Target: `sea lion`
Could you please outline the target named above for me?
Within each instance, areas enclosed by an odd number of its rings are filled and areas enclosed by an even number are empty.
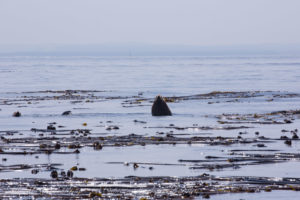
[[[153,103],[152,108],[152,116],[171,116],[172,114],[168,106],[162,96],[158,95]]]

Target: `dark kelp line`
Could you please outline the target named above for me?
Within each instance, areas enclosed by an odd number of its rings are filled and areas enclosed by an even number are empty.
[[[145,177],[130,176],[119,179],[110,179],[92,178],[94,179],[58,177],[53,179],[18,179],[0,180],[0,196],[2,199],[15,198],[22,198],[65,199],[88,199],[92,198],[111,199],[138,199],[142,200],[149,199],[192,199],[199,196],[203,198],[208,198],[212,195],[231,193],[254,193],[263,191],[270,192],[273,190],[281,190],[300,191],[300,178],[281,178],[259,177],[246,176],[218,177],[207,174],[202,175],[193,177],[169,177],[165,176]]]
[[[294,120],[300,117],[300,110],[280,110],[282,111],[277,111],[268,113],[264,113],[244,114],[227,114],[217,115],[216,117],[218,120],[219,118],[218,123],[223,124],[241,124],[245,123],[256,124],[288,124],[293,123]]]
[[[239,102],[243,100],[244,99],[259,98],[263,98],[264,101],[271,102],[275,100],[275,99],[290,98],[300,98],[300,94],[299,93],[295,93],[276,91],[247,91],[241,92],[227,91],[221,92],[223,91],[215,91],[210,93],[182,96],[173,96],[165,97],[164,100],[171,103],[192,100],[217,100],[215,101],[209,101],[208,104],[219,103],[221,102],[226,103],[230,103]],[[146,103],[147,106],[155,100],[152,98],[144,98],[140,97],[138,98],[130,99],[126,100],[122,103],[124,107],[144,106],[146,106],[141,103]]]
[[[110,91],[87,90],[60,90],[56,91],[48,90],[46,91],[36,91],[16,93],[12,93],[15,95],[19,95],[21,96],[16,96],[12,98],[4,98],[0,99],[0,105],[16,105],[20,106],[22,105],[26,107],[28,103],[29,104],[36,104],[43,101],[58,101],[60,100],[69,101],[73,104],[80,103],[87,103],[100,102],[106,100],[136,98],[140,96],[115,96],[101,95],[102,93],[107,92],[112,92]]]
[[[89,150],[100,151],[104,148],[115,147],[127,147],[135,145],[143,146],[148,145],[171,145],[184,144],[188,145],[197,144],[204,144],[214,146],[228,146],[236,144],[251,144],[257,146],[257,148],[266,147],[265,144],[269,143],[273,143],[277,141],[277,139],[265,138],[250,138],[220,137],[197,136],[193,137],[177,137],[169,135],[163,137],[153,136],[146,136],[132,134],[123,136],[87,137],[70,137],[66,138],[50,137],[34,138],[30,137],[20,138],[15,138],[7,139],[1,136],[2,142],[0,148],[0,155],[26,155],[49,154],[81,154],[81,148],[91,148]],[[257,154],[251,154],[243,152],[243,150],[233,150],[228,152],[228,156],[224,157],[207,156],[202,160],[193,160],[181,159],[177,161],[180,163],[188,163],[189,169],[207,169],[209,170],[229,168],[237,169],[243,166],[268,164],[284,162],[295,160],[299,160],[300,154],[294,153]],[[34,166],[26,165],[26,169],[23,164],[17,167],[19,168],[13,168],[16,166],[10,166],[0,165],[0,171],[8,170],[29,169],[38,169],[43,171],[42,166]],[[152,165],[149,163],[134,162],[133,167],[140,165]],[[152,163],[154,165],[181,165],[183,164],[157,163]],[[125,164],[122,162],[112,162],[108,164]],[[258,151],[258,149],[253,149],[249,151]],[[279,150],[269,150],[270,152]],[[269,151],[267,149],[260,151]],[[130,165],[130,162],[125,165]]]
[[[291,161],[300,161],[300,154],[296,153],[287,153],[265,154],[259,154],[229,153],[229,156],[225,157],[206,156],[205,159],[197,160],[193,160],[181,159],[177,161],[180,163],[156,163],[134,162],[107,162],[107,164],[116,164],[128,166],[132,165],[135,169],[141,166],[145,167],[150,165],[153,168],[148,168],[151,170],[154,168],[152,166],[162,165],[163,166],[187,166],[191,169],[207,169],[211,171],[216,170],[220,170],[228,168],[237,169],[243,166],[259,165],[270,164],[281,163]]]
[[[17,93],[13,92],[7,93],[5,94],[12,95],[20,95],[13,98],[0,98],[0,105],[18,105],[35,104],[41,101],[47,101],[68,100],[75,104],[76,103],[88,102],[89,103],[97,102],[107,100],[112,100],[116,99],[123,100],[122,105],[124,107],[147,106],[151,106],[155,98],[147,98],[143,97],[143,93],[138,93],[138,95],[128,96],[115,96],[105,95],[101,93],[113,92],[111,91],[89,90],[46,90],[44,91],[33,91]],[[300,98],[300,94],[280,91],[244,91],[240,92],[230,91],[216,91],[208,93],[192,95],[182,96],[173,96],[165,97],[164,99],[167,103],[171,103],[192,100],[214,100],[212,101],[208,101],[208,104],[218,103],[222,102],[225,103],[229,103],[240,102],[244,99],[250,100],[248,99],[261,98],[267,102],[271,102],[277,99],[292,98]]]
[[[259,138],[243,138],[227,137],[215,136],[217,137],[209,136],[178,137],[168,134],[165,136],[147,136],[132,134],[129,135],[119,136],[106,136],[96,137],[90,136],[68,137],[64,137],[64,138],[52,136],[53,137],[42,137],[38,138],[32,137],[12,138],[8,138],[1,136],[0,150],[0,154],[21,154],[50,153],[54,153],[59,152],[61,148],[67,148],[71,150],[75,153],[80,153],[79,151],[74,152],[74,149],[79,149],[83,147],[92,147],[98,149],[105,147],[128,146],[139,145],[143,146],[148,145],[171,144],[171,145],[182,144],[196,144],[219,145],[246,144],[250,144],[269,143],[277,140],[263,137]],[[22,150],[19,153],[16,149]]]

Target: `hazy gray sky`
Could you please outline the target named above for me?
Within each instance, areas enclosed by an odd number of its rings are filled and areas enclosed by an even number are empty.
[[[181,44],[204,45],[228,45],[251,44],[300,44],[300,0],[147,0],[31,0],[0,0],[0,45],[7,44],[91,44],[114,43],[136,43],[159,44]]]

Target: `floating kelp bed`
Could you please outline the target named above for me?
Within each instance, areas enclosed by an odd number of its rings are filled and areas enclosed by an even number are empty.
[[[113,199],[180,199],[185,198],[189,199],[197,197],[208,198],[212,195],[231,193],[252,193],[264,191],[269,192],[273,190],[281,190],[300,191],[300,178],[279,178],[244,176],[218,177],[207,174],[193,177],[168,177],[164,176],[148,177],[129,176],[121,179],[107,179],[95,178],[91,179],[81,178],[67,178],[45,179],[18,179],[0,180],[0,198],[4,199],[13,198],[20,198],[31,199],[35,198],[52,199],[87,199],[92,198]]]
[[[220,103],[220,102],[225,103],[230,103],[241,102],[245,100],[246,99],[248,100],[252,98],[260,98],[264,100],[264,101],[271,102],[275,100],[275,99],[292,98],[300,98],[300,94],[299,93],[295,93],[275,91],[245,91],[241,92],[227,91],[215,91],[209,93],[192,95],[184,96],[173,96],[165,97],[165,101],[170,103],[186,101],[193,100],[211,100],[207,103],[209,104]],[[147,106],[148,104],[153,102],[153,98],[145,98],[140,97],[132,99],[124,100],[123,105],[125,107],[141,106],[145,101]],[[210,101],[212,100],[216,100],[214,101]]]
[[[218,123],[223,124],[241,124],[245,123],[256,124],[288,124],[293,123],[296,117],[300,117],[300,110],[284,110],[280,111],[274,111],[276,112],[257,114],[258,113],[250,114],[224,114],[216,116],[217,119],[219,119]]]
[[[0,99],[0,105],[24,105],[25,107],[29,106],[26,104],[36,104],[43,101],[57,101],[61,100],[65,101],[69,101],[73,104],[78,103],[87,103],[100,102],[106,100],[121,99],[125,99],[139,97],[137,96],[115,96],[99,95],[103,93],[112,92],[110,91],[88,90],[47,90],[45,91],[33,91],[17,93],[7,93],[5,94],[12,95],[20,95],[13,98],[4,98]]]
[[[189,145],[194,144],[221,145],[244,144],[251,144],[270,143],[276,141],[272,139],[263,137],[261,138],[251,138],[243,139],[245,138],[223,137],[219,136],[215,137],[204,136],[184,137],[177,137],[170,134],[163,136],[145,136],[133,134],[129,135],[121,136],[106,136],[96,137],[90,136],[80,137],[66,137],[62,138],[53,136],[51,137],[43,137],[37,138],[33,137],[13,138],[7,138],[3,136],[1,138],[2,143],[0,143],[0,154],[8,154],[12,155],[23,154],[23,155],[30,154],[39,154],[44,153],[48,154],[55,153],[80,153],[79,149],[83,147],[91,147],[96,150],[100,150],[104,147],[111,147],[140,145],[142,146],[149,145],[170,144],[168,145],[185,144]],[[66,148],[70,150],[70,151],[59,152],[61,148]]]
[[[150,108],[138,106],[151,106],[154,99],[141,93],[137,95],[119,95],[111,91],[89,90],[47,90],[15,93],[6,93],[0,100],[1,118],[5,123],[0,131],[0,174],[9,179],[0,179],[0,199],[18,198],[29,199],[39,198],[46,199],[86,199],[91,198],[116,199],[158,199],[207,198],[216,194],[254,192],[278,190],[300,190],[300,178],[279,178],[272,171],[269,177],[259,177],[255,167],[264,170],[275,164],[290,166],[300,161],[300,155],[297,147],[299,139],[297,125],[300,114],[299,108],[295,106],[281,108],[282,102],[289,100],[294,103],[300,99],[300,94],[279,91],[214,92],[185,96],[167,96],[164,100],[174,108],[174,116],[165,118],[152,118]],[[264,109],[252,109],[262,103],[270,107]],[[242,103],[252,103],[248,109],[241,110]],[[236,171],[240,175],[256,175],[254,176],[232,176]],[[194,105],[200,106],[199,111],[194,111]],[[89,109],[88,113],[81,113],[81,109]],[[118,177],[116,178],[91,178],[93,177]],[[293,170],[291,177],[298,176]],[[145,153],[152,154],[144,159]],[[203,174],[199,176],[188,176],[196,174]],[[108,173],[104,170],[112,168]],[[249,173],[243,169],[251,169]],[[220,103],[223,105],[209,105]],[[229,107],[232,102],[235,106]],[[184,152],[177,155],[180,150]],[[127,176],[132,174],[140,176]],[[182,109],[187,108],[188,112]]]
[[[73,104],[80,103],[88,103],[99,102],[107,100],[123,100],[122,105],[124,107],[146,106],[150,106],[154,100],[154,98],[147,98],[143,97],[143,93],[138,93],[138,95],[126,96],[114,95],[105,95],[102,93],[110,93],[114,91],[88,90],[47,90],[43,91],[32,91],[16,93],[11,92],[5,93],[8,95],[17,95],[13,98],[0,98],[0,105],[18,105],[18,106],[22,105],[27,106],[27,104],[35,104],[44,101],[58,101],[60,100],[69,101]],[[208,104],[221,103],[231,103],[242,102],[245,100],[249,101],[249,100],[258,98],[264,101],[271,102],[277,99],[296,98],[300,98],[300,93],[295,93],[279,91],[243,91],[239,92],[231,91],[215,91],[210,93],[181,96],[168,96],[164,98],[166,102],[171,103],[193,100],[206,100]]]

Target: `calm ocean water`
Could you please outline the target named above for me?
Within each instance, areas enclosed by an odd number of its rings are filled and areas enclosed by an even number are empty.
[[[0,103],[9,99],[18,99],[26,95],[47,95],[38,91],[53,90],[103,90],[103,96],[128,97],[140,94],[146,98],[153,98],[157,95],[170,96],[190,95],[208,93],[214,91],[260,91],[287,92],[300,93],[300,57],[274,56],[244,56],[242,57],[0,57]],[[166,126],[172,123],[181,126],[191,126],[195,124],[202,126],[219,126],[215,118],[207,116],[225,113],[263,113],[281,110],[300,109],[300,103],[299,98],[282,98],[268,103],[265,96],[236,102],[222,102],[214,104],[208,104],[209,100],[187,101],[168,104],[174,114],[172,117],[155,118],[150,115],[150,106],[138,107],[122,107],[122,99],[90,103],[73,104],[68,101],[43,101],[28,105],[0,105],[0,130],[4,132],[8,130],[16,130],[20,133],[19,137],[38,137],[29,130],[33,128],[46,128],[49,122],[55,122],[69,129],[82,128],[82,123],[87,123],[93,134],[114,135],[127,135],[131,133],[140,134],[148,136],[157,135],[158,130],[146,129],[141,125],[137,125],[132,122],[136,119],[146,121],[148,126]],[[277,164],[271,171],[267,165],[251,166],[246,166],[240,169],[226,169],[218,171],[200,170],[192,170],[187,166],[155,166],[155,170],[150,171],[142,168],[138,170],[118,165],[112,165],[107,162],[152,162],[178,164],[178,159],[204,159],[206,155],[222,156],[233,148],[252,148],[251,146],[235,145],[226,147],[203,145],[166,145],[150,146],[141,146],[104,148],[100,153],[84,147],[79,155],[67,155],[62,154],[48,155],[40,155],[39,160],[32,156],[14,155],[8,158],[6,165],[33,163],[39,164],[46,163],[63,163],[62,168],[67,170],[75,164],[88,170],[75,173],[79,177],[123,177],[128,175],[147,176],[165,175],[170,176],[181,176],[198,175],[204,173],[226,176],[235,175],[247,176],[292,177],[299,177],[300,162],[289,162]],[[281,129],[290,129],[300,128],[299,118],[293,124],[285,125],[258,125],[248,131],[254,138],[254,132],[259,131],[266,136],[276,138],[281,136]],[[237,136],[240,130],[228,131],[223,130],[211,131],[187,130],[188,134],[194,135],[225,136]],[[49,172],[42,172],[34,175],[26,171],[1,172],[1,178],[30,177],[49,177]],[[300,145],[296,141],[291,148],[281,143],[269,143],[267,148],[280,150],[284,152],[300,152]],[[120,130],[107,133],[104,126],[107,121],[112,121],[119,126]],[[18,109],[22,114],[21,118],[11,118],[11,114]],[[72,110],[72,116],[68,117],[61,116],[62,111]],[[223,196],[232,198],[237,196]]]
[[[293,91],[299,91],[300,87],[300,57],[283,57],[279,56],[253,57],[247,57],[0,57],[0,67],[1,93],[12,92],[44,90],[81,89],[112,90],[124,94],[134,94],[141,90],[151,96],[156,94],[169,95],[174,95],[204,93],[214,91],[278,90]]]

